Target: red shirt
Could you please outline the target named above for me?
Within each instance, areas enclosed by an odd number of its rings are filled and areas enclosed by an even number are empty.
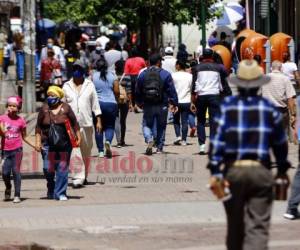
[[[50,80],[52,78],[52,74],[54,70],[55,69],[56,69],[60,70],[61,68],[60,62],[59,61],[55,59],[51,59],[47,58],[48,59],[44,59],[41,64],[41,74],[40,78],[42,82],[43,81]]]
[[[145,68],[146,66],[145,60],[141,57],[135,57],[127,59],[125,64],[124,73],[130,75],[138,75],[141,69]]]

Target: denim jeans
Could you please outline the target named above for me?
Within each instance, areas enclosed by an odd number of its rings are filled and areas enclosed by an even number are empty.
[[[196,108],[197,106],[197,129],[198,141],[199,145],[204,144],[205,144],[206,136],[205,130],[206,116],[206,112],[208,108],[209,118],[210,134],[210,138],[211,138],[215,135],[216,131],[216,124],[214,120],[217,115],[218,115],[220,106],[220,99],[219,95],[203,95],[197,97]]]
[[[182,140],[185,141],[186,141],[187,136],[188,132],[188,119],[190,108],[190,103],[179,103],[178,108],[178,113],[177,111],[174,115],[174,126],[176,137],[180,137],[182,134]],[[181,132],[180,130],[181,128]]]
[[[113,139],[115,127],[115,122],[117,115],[118,111],[118,107],[116,103],[99,102],[102,113],[101,115],[102,127],[102,131],[99,133],[95,132],[95,136],[97,147],[99,152],[103,152],[104,150],[104,144],[103,139],[104,141],[104,134],[105,136],[105,140],[111,143]]]
[[[190,128],[192,128],[196,127],[195,117],[197,116],[193,113],[194,112],[189,111],[188,118],[188,120]]]
[[[129,108],[129,104],[128,102],[123,104],[118,104],[118,115],[116,119],[115,126],[115,131],[116,135],[117,143],[122,144],[126,143],[125,142],[126,126],[126,119],[128,114]]]
[[[66,195],[66,192],[68,184],[68,180],[69,166],[72,149],[71,145],[67,148],[66,148],[65,152],[54,151],[53,149],[49,149],[49,146],[45,143],[42,148],[43,169],[44,175],[47,181],[47,190],[48,188],[47,197],[57,199],[62,195]]]
[[[291,188],[291,194],[288,203],[288,207],[287,212],[292,213],[296,212],[300,203],[300,165],[298,165],[298,168],[295,174]]]
[[[11,189],[12,185],[11,184],[11,172],[13,175],[14,185],[15,191],[14,196],[20,197],[21,183],[21,176],[20,169],[22,160],[23,152],[23,151],[22,147],[17,149],[13,150],[6,151],[5,149],[3,152],[4,162],[2,168],[2,177],[4,181],[6,188],[7,189]]]
[[[143,114],[144,125],[143,130],[146,143],[153,141],[153,134],[152,132],[156,125],[157,136],[156,139],[157,143],[157,147],[160,151],[161,150],[163,149],[165,133],[167,122],[168,109],[166,106],[162,105],[145,105],[144,108],[144,116]]]

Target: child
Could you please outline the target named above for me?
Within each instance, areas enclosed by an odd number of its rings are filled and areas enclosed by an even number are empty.
[[[20,169],[22,158],[22,139],[31,146],[34,147],[31,143],[26,140],[26,122],[22,117],[18,116],[18,112],[21,110],[22,104],[22,99],[18,96],[10,96],[7,101],[7,113],[0,116],[0,134],[2,138],[1,143],[3,164],[2,165],[2,177],[4,181],[6,187],[4,200],[6,201],[10,200],[11,194],[11,171],[13,174],[14,184],[15,190],[13,203],[19,203],[20,201],[21,178]]]

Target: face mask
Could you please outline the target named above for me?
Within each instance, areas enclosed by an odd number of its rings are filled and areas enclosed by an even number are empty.
[[[77,70],[73,72],[73,77],[76,78],[82,78],[84,75],[82,71],[78,70]]]
[[[97,46],[96,49],[96,51],[101,51],[101,46]]]
[[[47,102],[49,106],[52,106],[58,103],[60,100],[58,97],[53,97],[49,96],[47,99]]]

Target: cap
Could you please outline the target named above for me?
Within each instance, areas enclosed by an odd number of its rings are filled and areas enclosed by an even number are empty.
[[[82,68],[80,69],[85,69],[85,66],[81,60],[77,59],[73,64],[73,70],[76,66]]]
[[[165,48],[165,53],[168,54],[173,54],[174,52],[173,48],[169,46]]]
[[[203,52],[202,56],[205,58],[212,58],[213,54],[214,53],[212,49],[206,48],[203,50]]]

